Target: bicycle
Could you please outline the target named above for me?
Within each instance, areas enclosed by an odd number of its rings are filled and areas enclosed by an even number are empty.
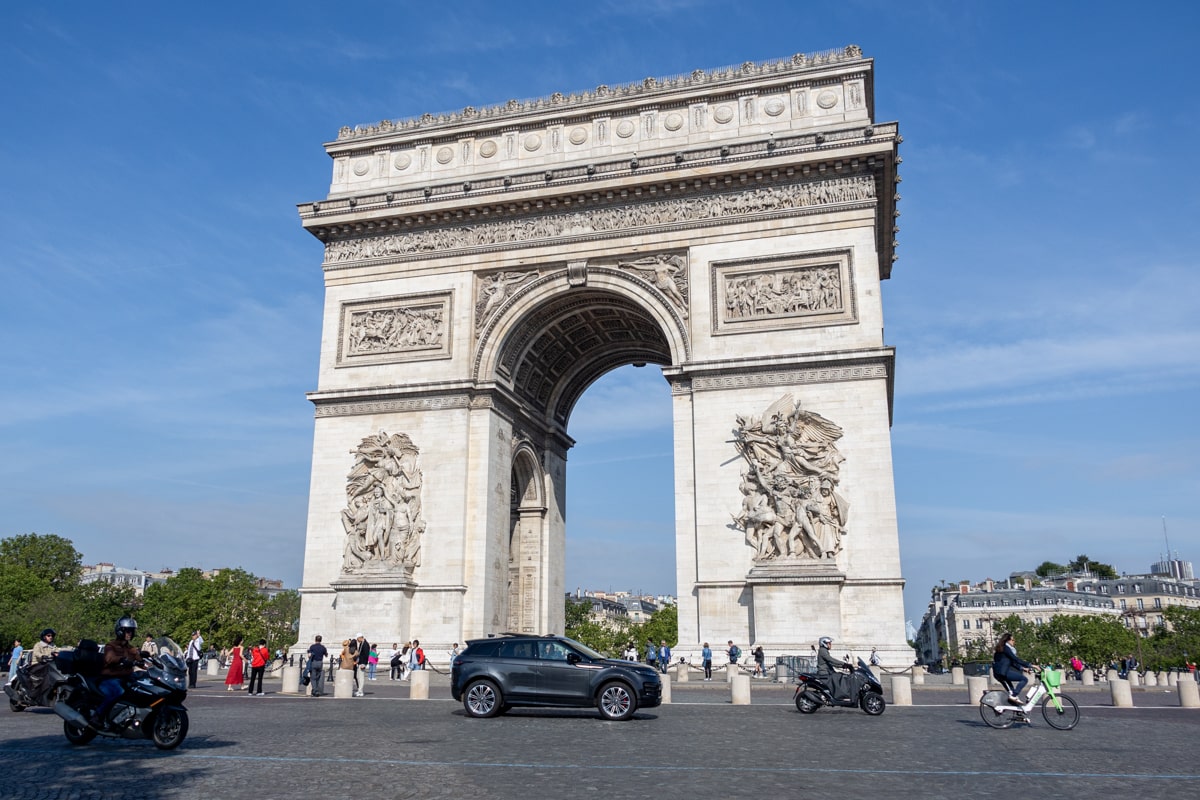
[[[990,727],[1001,729],[1010,727],[1018,721],[1029,721],[1028,713],[1041,701],[1043,717],[1049,725],[1058,730],[1071,730],[1079,723],[1079,706],[1070,696],[1057,692],[1064,673],[1060,670],[1037,667],[1034,675],[1040,680],[1023,704],[1015,704],[1011,701],[1007,690],[985,691],[980,700],[979,706],[981,718]]]

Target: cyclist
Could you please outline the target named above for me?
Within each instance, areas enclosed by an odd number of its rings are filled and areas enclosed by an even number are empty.
[[[1032,664],[1020,658],[1012,641],[1012,633],[1005,632],[1000,638],[995,648],[993,663],[993,676],[1008,689],[1011,702],[1020,705],[1023,701],[1020,696],[1021,692],[1029,681],[1022,671],[1034,668]]]

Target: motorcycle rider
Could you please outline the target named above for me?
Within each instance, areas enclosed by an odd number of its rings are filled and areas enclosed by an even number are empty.
[[[137,622],[129,616],[123,616],[115,623],[115,638],[104,645],[103,664],[100,673],[101,682],[98,687],[104,699],[94,712],[88,723],[98,728],[103,726],[107,712],[124,692],[127,679],[133,674],[134,666],[141,661],[140,653],[132,643],[132,639],[137,629]]]
[[[831,655],[830,651],[833,641],[831,637],[824,636],[819,639],[819,647],[817,659],[817,676],[829,686],[832,696],[836,699],[844,696],[842,674],[845,665]]]

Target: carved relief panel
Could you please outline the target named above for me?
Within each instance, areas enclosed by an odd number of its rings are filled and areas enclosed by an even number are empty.
[[[451,294],[447,292],[376,299],[344,303],[341,310],[337,367],[433,359],[450,357]]]
[[[369,569],[410,572],[421,564],[421,539],[426,527],[422,514],[423,474],[418,461],[419,451],[407,434],[399,433],[389,436],[383,430],[374,435],[364,438],[352,453],[355,457],[354,467],[347,477],[347,507],[340,512],[345,533],[342,571],[348,573]]]
[[[761,417],[737,415],[733,444],[746,463],[741,479],[742,507],[733,518],[733,528],[745,532],[746,544],[754,549],[756,563],[784,560],[818,561],[834,559],[841,551],[850,505],[838,491],[841,465],[845,459],[836,447],[844,432],[839,426],[815,412],[803,410],[788,393],[768,407]]]
[[[713,309],[713,334],[724,334],[853,323],[857,321],[857,311],[854,297],[852,260],[850,250],[842,250],[712,263]]]

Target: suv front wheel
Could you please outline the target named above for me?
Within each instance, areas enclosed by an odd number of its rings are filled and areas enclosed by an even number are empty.
[[[465,711],[469,716],[484,718],[495,716],[502,711],[503,706],[501,692],[491,681],[479,680],[468,685],[463,695],[463,703]]]
[[[612,681],[602,686],[597,696],[597,708],[605,719],[616,721],[622,721],[630,719],[634,714],[637,708],[637,701],[628,685],[619,681]]]

